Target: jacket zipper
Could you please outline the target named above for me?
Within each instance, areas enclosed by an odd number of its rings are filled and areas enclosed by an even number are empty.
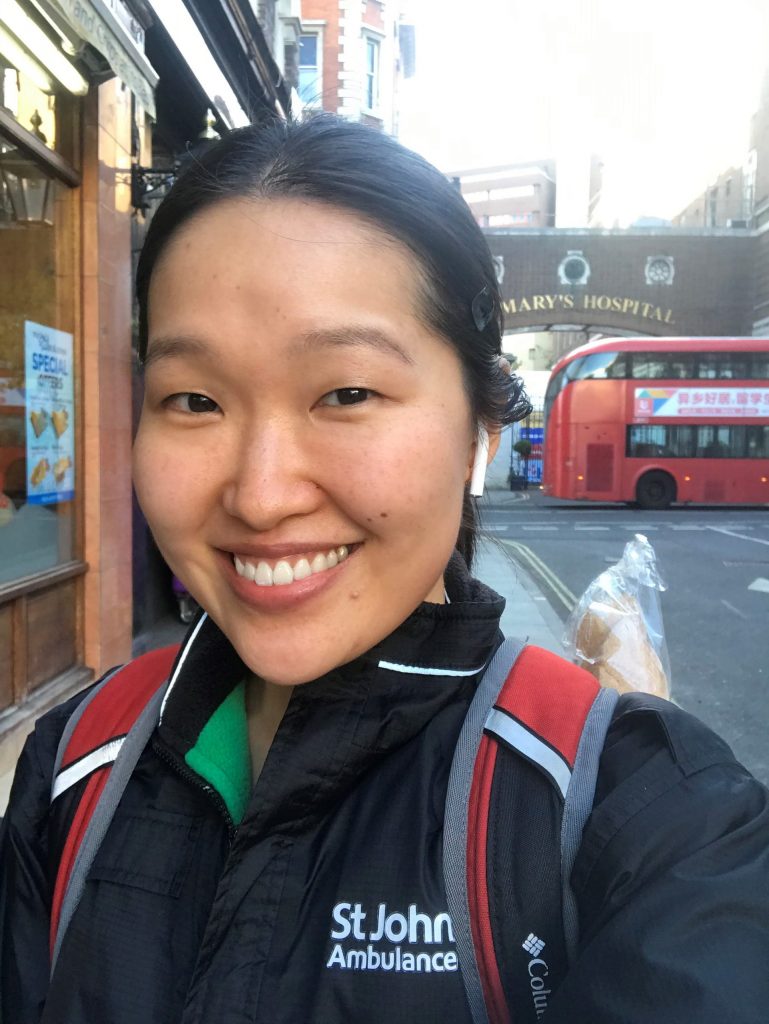
[[[154,752],[182,778],[192,786],[206,794],[223,818],[227,827],[229,841],[231,846],[235,838],[237,829],[221,796],[214,788],[163,747],[156,739],[152,744]]]

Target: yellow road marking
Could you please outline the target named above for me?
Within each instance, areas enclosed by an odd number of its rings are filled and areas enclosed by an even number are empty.
[[[566,585],[528,546],[518,542],[500,539],[502,543],[519,557],[527,567],[542,579],[570,612],[577,605],[577,598]]]

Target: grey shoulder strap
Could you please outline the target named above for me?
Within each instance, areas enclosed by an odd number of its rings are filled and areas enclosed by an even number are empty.
[[[51,961],[51,976],[54,971],[65,933],[82,896],[88,874],[124,791],[135,767],[158,722],[161,704],[168,685],[166,680],[147,704],[122,744],[103,791],[89,823],[75,860],[62,904],[58,927],[53,946]]]
[[[466,716],[455,750],[450,773],[445,813],[443,841],[443,869],[449,913],[452,923],[462,976],[474,1024],[489,1024],[472,936],[467,889],[467,815],[476,756],[488,714],[524,646],[521,642],[509,639],[500,646],[485,671]]]
[[[569,964],[576,958],[579,930],[576,900],[571,884],[571,875],[581,842],[584,829],[593,807],[599,764],[606,736],[619,695],[614,689],[600,689],[588,714],[578,747],[570,782],[565,798],[561,832],[561,877],[563,896],[563,915],[564,933]]]
[[[59,773],[64,754],[75,729],[90,703],[120,670],[124,666],[118,666],[106,675],[87,695],[78,705],[68,720],[58,745],[52,777],[54,783]]]
[[[484,730],[501,689],[525,645],[514,640],[506,640],[496,653],[485,672],[468,712],[456,746],[449,779],[444,826],[443,864],[447,899],[465,988],[474,1024],[490,1024],[472,935],[467,886],[468,810],[477,753]],[[598,692],[587,716],[572,770],[565,789],[563,814],[561,824],[561,877],[564,937],[569,963],[575,958],[578,939],[578,913],[570,879],[586,823],[592,809],[600,759],[606,735],[618,697],[616,691],[603,689]]]

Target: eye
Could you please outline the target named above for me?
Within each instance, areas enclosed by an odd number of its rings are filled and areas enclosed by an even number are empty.
[[[218,411],[219,407],[214,401],[201,394],[184,392],[172,395],[165,399],[163,404],[167,407],[183,413],[192,414],[210,413]]]
[[[336,389],[323,396],[319,404],[334,407],[355,405],[365,402],[375,393],[370,390],[365,388],[348,387]]]

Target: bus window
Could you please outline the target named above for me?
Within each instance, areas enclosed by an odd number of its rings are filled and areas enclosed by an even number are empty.
[[[586,357],[581,357],[569,363],[564,369],[564,381],[563,386],[571,380],[578,379],[581,367]]]
[[[687,458],[695,457],[695,427],[686,425],[674,426],[669,428],[669,445],[671,450],[671,454],[676,457]]]
[[[562,368],[558,373],[551,377],[546,390],[544,405],[544,417],[545,427],[547,425],[554,401],[561,389],[565,376],[566,368]]]
[[[548,384],[545,396],[545,401],[551,403],[555,398],[559,392],[565,375],[565,369],[562,369],[551,378]]]
[[[697,356],[695,377],[701,379],[716,379],[718,375],[718,365],[721,357],[719,353],[698,353]]]
[[[696,457],[713,458],[724,458],[731,456],[731,431],[729,427],[703,426],[697,428]]]
[[[625,375],[625,352],[596,352],[582,359],[578,368],[569,379],[577,380],[598,379],[623,379]]]
[[[718,366],[718,379],[731,379],[740,380],[749,379],[751,374],[751,369],[749,365],[750,358],[748,353],[725,353],[721,355]]]
[[[544,424],[547,425],[553,404],[557,396],[569,382],[570,380],[574,379],[584,361],[584,358],[578,358],[569,363],[555,374],[550,380],[548,384],[545,396],[544,409]]]
[[[660,457],[666,454],[666,439],[667,430],[666,426],[648,425],[633,425],[628,428],[626,454],[630,457]]]
[[[750,354],[750,378],[756,380],[769,380],[769,352],[755,352]]]
[[[745,427],[746,437],[745,456],[749,458],[769,458],[769,426],[756,426],[750,425]]]
[[[693,378],[694,357],[693,353],[684,353],[674,352],[669,354],[668,359],[668,371],[670,379],[677,379],[684,380]]]
[[[641,353],[632,353],[632,378],[637,379],[664,379],[670,376],[669,362],[667,354]]]

